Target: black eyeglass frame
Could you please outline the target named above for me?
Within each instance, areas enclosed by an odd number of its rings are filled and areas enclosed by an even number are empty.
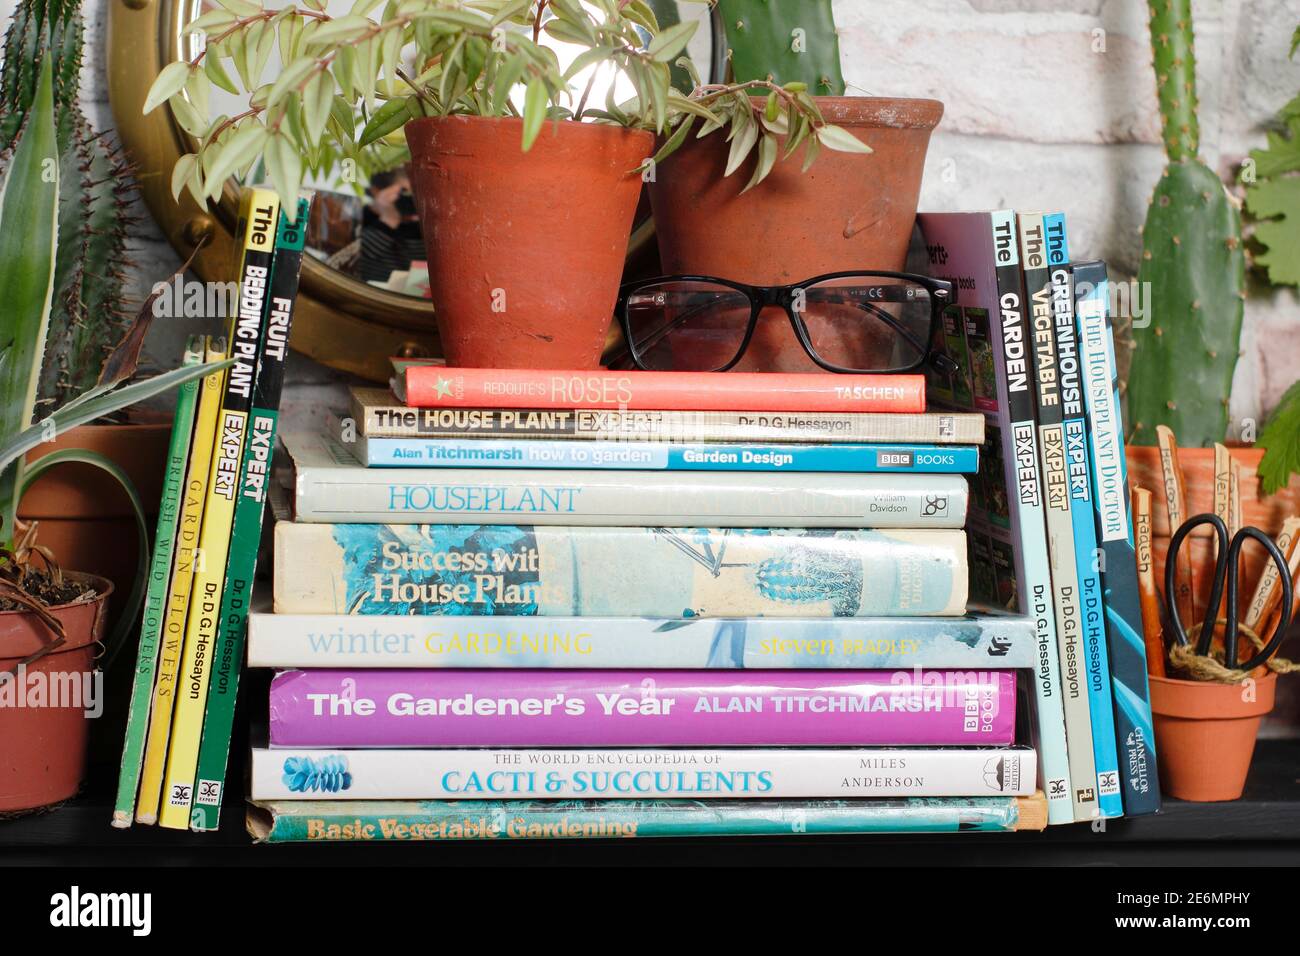
[[[633,337],[627,306],[628,298],[637,291],[668,282],[701,282],[727,287],[745,295],[750,303],[750,315],[744,336],[733,358],[726,364],[711,371],[724,372],[734,367],[747,351],[762,312],[771,306],[784,309],[799,342],[810,359],[826,371],[843,374],[903,374],[916,371],[928,363],[944,374],[951,374],[959,369],[950,357],[933,349],[936,331],[940,328],[943,312],[952,302],[952,282],[919,274],[871,270],[853,270],[821,274],[793,284],[778,286],[754,286],[714,276],[679,274],[632,280],[620,286],[616,309],[628,353],[637,369],[656,370],[644,363]],[[806,326],[793,306],[796,292],[823,281],[854,277],[904,280],[923,286],[928,292],[931,312],[929,328],[924,342],[917,345],[921,356],[911,365],[869,371],[841,366],[826,361],[816,353]],[[915,343],[910,335],[902,331],[894,317],[864,301],[865,310],[881,319],[907,340]]]

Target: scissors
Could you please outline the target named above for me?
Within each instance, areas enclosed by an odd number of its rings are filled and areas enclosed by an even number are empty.
[[[1202,656],[1208,656],[1226,583],[1226,598],[1224,644],[1224,662],[1227,667],[1250,671],[1267,661],[1281,645],[1290,624],[1294,593],[1287,560],[1275,543],[1260,528],[1242,527],[1229,542],[1226,523],[1214,513],[1203,513],[1190,518],[1181,525],[1171,540],[1165,568],[1165,590],[1170,620],[1178,643],[1184,647],[1190,643],[1174,599],[1179,549],[1189,534],[1201,525],[1212,525],[1217,537],[1217,549],[1212,589],[1195,651]],[[1275,631],[1255,655],[1243,663],[1237,664],[1238,632],[1237,620],[1239,557],[1247,538],[1262,544],[1279,571],[1282,594],[1281,618]]]

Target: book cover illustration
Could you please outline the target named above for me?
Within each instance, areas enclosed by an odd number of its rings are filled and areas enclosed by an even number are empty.
[[[1032,794],[1036,759],[1031,748],[825,748],[791,749],[760,748],[623,749],[321,750],[254,748],[251,791],[253,800],[468,799],[628,799],[699,797],[759,799],[776,798],[1021,795]]]
[[[804,529],[613,528],[487,525],[334,525],[279,522],[275,528],[274,610],[282,614],[459,614],[543,616],[758,617],[956,616],[964,613],[967,593],[965,532]]]
[[[983,439],[983,416],[943,412],[898,414],[850,412],[815,413],[754,411],[534,409],[479,409],[413,408],[400,404],[388,389],[355,388],[351,389],[351,415],[358,434],[368,437],[411,438],[513,438],[688,442],[818,443],[823,442],[964,444],[979,445]]]
[[[269,708],[271,747],[780,746],[1005,745],[1014,741],[1015,677],[1012,671],[769,671],[759,683],[705,671],[363,670],[285,670],[272,679]]]
[[[346,447],[325,435],[285,434],[283,443],[294,463],[294,511],[297,522],[451,521],[468,519],[482,523],[581,525],[655,525],[684,522],[731,527],[803,526],[807,527],[960,528],[966,519],[967,483],[961,475],[875,474],[819,474],[813,477],[798,473],[553,470],[447,468],[381,469],[363,467]]]
[[[1036,665],[1037,649],[1033,622],[1017,615],[946,618],[712,618],[666,619],[587,617],[528,618],[457,615],[299,615],[254,613],[250,617],[248,648],[249,666],[275,668],[366,667],[389,668],[572,668],[595,669],[657,668],[668,669],[868,669],[900,667],[1029,669]]]
[[[268,801],[249,807],[247,829],[256,842],[494,841],[498,840],[647,838],[885,833],[989,832],[1042,829],[1045,816],[1041,795],[1026,797],[922,797],[856,800],[630,800],[588,801],[566,800],[482,801]]]

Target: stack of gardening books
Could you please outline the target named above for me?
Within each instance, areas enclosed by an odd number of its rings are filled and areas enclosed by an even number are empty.
[[[925,413],[923,377],[530,371],[400,367],[395,392],[355,390],[352,415],[327,434],[285,434],[287,513],[275,528],[274,610],[250,617],[249,664],[279,669],[270,691],[268,745],[252,752],[250,829],[265,840],[396,840],[1033,828],[1047,822],[1031,741],[1035,709],[1016,706],[1039,654],[1033,623],[1019,614],[967,615],[967,475],[976,472],[985,419],[975,414]]]
[[[283,210],[274,190],[248,189],[240,208],[239,297],[230,319],[226,340],[191,341],[185,360],[232,358],[232,366],[180,391],[149,578],[113,822],[119,828],[135,822],[181,829],[215,829],[220,809],[252,587],[303,249],[309,198],[300,199],[296,210]]]

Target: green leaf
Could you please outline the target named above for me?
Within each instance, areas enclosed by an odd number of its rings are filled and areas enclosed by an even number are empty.
[[[1267,131],[1267,148],[1251,150],[1250,155],[1255,165],[1255,174],[1258,179],[1268,179],[1286,173],[1300,170],[1300,116],[1290,117],[1287,127],[1288,136],[1273,130]]]
[[[182,192],[198,165],[198,157],[194,154],[188,153],[181,156],[177,161],[173,169],[171,180],[171,190],[174,200],[178,201]]]
[[[806,173],[818,157],[821,147],[820,141],[814,136],[808,139],[805,149],[804,159],[801,168],[801,173]]]
[[[261,6],[248,0],[217,0],[219,5],[241,17],[249,17],[262,13],[263,11]]]
[[[203,62],[204,71],[212,83],[229,93],[238,95],[240,90],[226,71],[222,62],[223,57],[219,54],[224,51],[224,44],[220,44],[218,49],[211,45],[207,49]]]
[[[7,442],[29,425],[32,417],[48,327],[53,290],[58,229],[59,165],[54,117],[52,56],[42,56],[34,99],[0,189],[0,287],[3,291],[4,314],[0,329],[0,438]],[[17,455],[0,461],[0,542],[12,541],[22,466],[10,468]]]
[[[657,61],[665,63],[671,62],[685,49],[698,26],[697,21],[688,21],[679,23],[666,28],[651,40],[646,51]]]
[[[563,78],[566,83],[579,73],[588,67],[598,64],[606,60],[615,48],[611,46],[597,46],[584,51],[575,58],[563,74]]]
[[[286,94],[295,89],[311,76],[319,67],[316,59],[312,57],[303,57],[284,66],[266,96],[267,105],[272,106],[279,102]]]
[[[759,137],[759,128],[754,122],[749,122],[742,125],[732,140],[724,176],[729,176],[741,165],[757,142]]]
[[[769,174],[776,160],[778,152],[778,143],[774,136],[764,133],[759,140],[757,152],[758,159],[753,173],[750,180],[742,190],[742,194],[758,184]]]
[[[545,83],[536,77],[527,84],[523,117],[522,150],[526,152],[530,149],[539,134],[546,117],[549,97]]]
[[[4,468],[46,440],[51,425],[56,432],[64,432],[79,425],[87,423],[164,392],[189,380],[222,371],[235,363],[233,358],[224,361],[197,366],[185,366],[142,381],[132,383],[99,395],[92,400],[62,407],[54,412],[41,422],[0,441],[0,470]]]
[[[258,156],[268,136],[268,130],[255,120],[246,120],[229,140],[222,144],[219,158],[215,161],[205,177],[218,191],[225,179],[237,171],[252,163]]]
[[[1266,249],[1253,257],[1256,263],[1267,270],[1270,282],[1277,284],[1300,285],[1300,177],[1286,176],[1277,179],[1262,180],[1247,189],[1245,199],[1247,209],[1256,220],[1253,238]]]
[[[169,64],[160,71],[149,90],[142,110],[142,114],[148,114],[184,88],[190,76],[191,68],[187,61],[178,61]]]
[[[527,63],[526,57],[522,54],[517,54],[508,55],[501,63],[493,80],[491,107],[492,115],[496,116],[505,115],[504,111],[510,94],[522,75]]]
[[[873,151],[868,145],[843,128],[826,123],[815,130],[816,139],[825,147],[839,151],[863,154],[868,154]]]
[[[656,166],[678,149],[690,133],[694,120],[693,116],[685,116],[672,134],[665,141],[651,159]]]
[[[346,15],[321,24],[312,34],[310,40],[313,47],[325,45],[334,45],[359,38],[374,28],[375,24],[364,16]]]
[[[279,134],[271,137],[265,148],[265,158],[269,177],[281,200],[282,207],[288,215],[296,214],[297,198],[302,184],[302,156],[295,143],[287,135]]]
[[[1257,469],[1264,494],[1269,495],[1274,494],[1288,484],[1292,475],[1300,473],[1300,382],[1296,382],[1287,391],[1259,434],[1257,444],[1267,450]]]
[[[219,33],[233,25],[238,18],[234,13],[223,9],[216,9],[208,11],[187,24],[184,29],[185,34],[204,33],[208,35]]]
[[[373,113],[362,132],[358,145],[365,147],[400,128],[411,118],[406,99],[394,99],[386,102]]]
[[[304,119],[307,137],[312,145],[319,143],[329,118],[334,92],[334,78],[328,73],[321,73],[307,83],[303,95]]]

